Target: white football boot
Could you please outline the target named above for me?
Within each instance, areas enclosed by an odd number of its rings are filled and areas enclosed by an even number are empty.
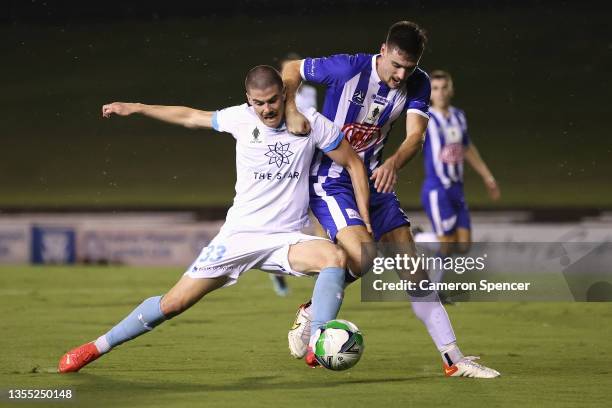
[[[296,317],[291,328],[288,333],[288,342],[290,353],[295,359],[302,359],[306,355],[311,334],[311,319],[310,314],[305,310],[311,305],[311,301],[308,301],[307,303],[300,305],[296,314]]]
[[[465,356],[456,363],[450,366],[444,363],[444,368],[445,376],[450,377],[459,377],[482,378],[493,378],[501,376],[499,372],[491,368],[482,365],[475,362],[480,357],[470,356]]]

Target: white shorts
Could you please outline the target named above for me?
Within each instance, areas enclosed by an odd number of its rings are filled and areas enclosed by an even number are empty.
[[[292,269],[289,263],[288,254],[290,245],[318,239],[330,241],[324,238],[308,235],[298,232],[260,233],[248,232],[220,232],[201,252],[198,257],[184,274],[192,278],[211,278],[226,276],[230,279],[224,286],[235,284],[241,274],[251,269],[259,269],[270,272],[299,276],[304,276],[305,274]]]

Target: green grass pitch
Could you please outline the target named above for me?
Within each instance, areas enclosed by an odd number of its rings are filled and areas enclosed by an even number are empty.
[[[612,357],[610,349],[612,305],[600,303],[465,303],[447,308],[464,352],[483,356],[483,362],[499,370],[503,377],[493,380],[443,378],[440,358],[423,326],[413,315],[407,303],[361,303],[358,288],[349,288],[340,317],[357,323],[365,335],[366,350],[360,363],[350,371],[338,372],[307,368],[303,362],[290,358],[285,337],[297,305],[309,296],[313,280],[290,278],[292,293],[288,298],[276,297],[265,274],[253,271],[246,274],[236,286],[215,292],[184,314],[158,327],[154,332],[123,345],[76,374],[59,375],[54,372],[58,359],[66,350],[100,335],[122,318],[145,297],[163,293],[182,274],[179,268],[75,267],[0,267],[0,386],[3,406],[40,406],[221,407],[256,406],[306,407],[310,406],[341,407],[351,406],[480,407],[520,406],[557,407],[609,406]],[[7,389],[72,388],[76,400],[69,402],[11,402],[6,399]]]

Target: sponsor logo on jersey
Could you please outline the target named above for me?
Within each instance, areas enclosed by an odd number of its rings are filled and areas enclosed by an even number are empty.
[[[439,157],[440,161],[447,164],[457,164],[463,162],[464,154],[464,149],[462,143],[451,143],[453,144],[448,144],[443,147],[440,152]]]
[[[372,97],[374,100],[373,102],[381,105],[385,105],[385,106],[389,103],[389,99],[386,98],[377,94],[373,94]]]
[[[343,126],[342,131],[344,133],[347,140],[356,152],[361,152],[378,143],[382,138],[380,127],[374,125],[350,123]]]
[[[253,172],[255,180],[271,180],[294,179],[298,179],[300,175],[300,172],[292,172],[294,171],[282,173],[278,172],[277,173],[263,172]]]
[[[359,105],[363,105],[363,103],[365,99],[366,94],[364,91],[360,90],[356,90],[353,95],[351,101]]]
[[[269,158],[269,164],[276,164],[280,168],[284,164],[290,164],[289,157],[295,154],[289,150],[290,144],[288,143],[277,142],[273,145],[268,145],[269,151],[264,154]]]

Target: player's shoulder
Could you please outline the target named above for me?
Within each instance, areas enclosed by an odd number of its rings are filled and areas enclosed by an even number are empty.
[[[222,109],[221,110],[225,112],[237,114],[247,114],[250,107],[247,103],[242,103],[244,104],[229,106]]]
[[[320,113],[313,107],[308,107],[300,111],[310,123],[313,132],[323,132],[323,133],[327,130],[335,128],[336,126],[332,121]]]
[[[213,128],[219,131],[235,134],[240,125],[254,121],[256,116],[252,109],[248,104],[244,103],[244,104],[226,107],[215,112],[213,116]]]
[[[341,83],[348,80],[360,72],[365,70],[370,66],[373,55],[371,54],[357,53],[359,54],[338,54],[317,58],[309,58],[304,61],[304,69],[305,73],[311,72],[310,76],[315,76],[315,72],[322,68],[321,72],[325,72],[332,75],[335,79]]]
[[[409,93],[423,88],[424,87],[430,87],[430,79],[428,74],[424,70],[419,67],[417,67],[410,77],[407,83],[407,90]]]
[[[239,105],[229,106],[218,110],[217,113],[227,119],[237,120],[242,118],[246,118],[250,116],[252,110],[247,103],[244,103]]]
[[[339,66],[343,65],[351,67],[365,67],[369,62],[370,64],[373,54],[362,53],[352,54],[344,53],[339,54],[335,54],[325,57],[318,58],[322,60],[332,61]]]
[[[329,120],[326,118],[318,112],[315,108],[310,106],[302,109],[298,108],[305,118],[310,122],[311,126],[315,124],[315,122],[323,120]]]
[[[461,109],[455,106],[450,106],[449,109],[452,114],[455,115],[461,119],[464,120],[466,116],[464,110]]]

